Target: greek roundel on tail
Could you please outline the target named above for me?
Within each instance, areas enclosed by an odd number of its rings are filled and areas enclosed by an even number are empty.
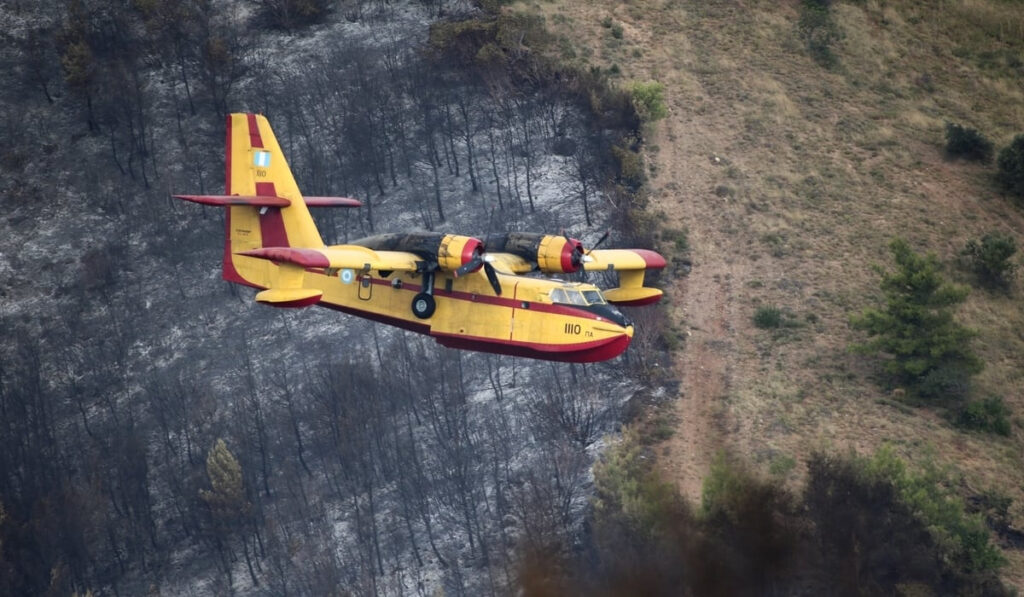
[[[663,292],[643,285],[645,270],[665,267],[664,257],[647,249],[585,249],[580,241],[564,235],[509,233],[481,239],[453,234],[418,232],[377,235],[343,245],[325,246],[308,209],[312,207],[360,207],[360,202],[351,198],[302,196],[267,119],[260,114],[229,114],[226,139],[225,195],[174,195],[179,199],[226,208],[223,277],[228,281],[260,289],[255,300],[276,307],[302,307],[317,305],[432,336],[444,346],[557,361],[590,362],[607,360],[621,354],[628,346],[635,328],[615,305],[642,306],[658,302]],[[581,271],[617,271],[620,286],[604,291],[591,284],[523,275],[534,271],[552,275]]]

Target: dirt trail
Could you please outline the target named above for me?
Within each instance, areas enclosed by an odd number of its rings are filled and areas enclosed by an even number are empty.
[[[671,320],[681,322],[686,334],[685,347],[674,358],[675,373],[680,379],[680,396],[673,406],[673,415],[677,422],[676,431],[659,452],[659,464],[687,498],[699,500],[702,482],[717,452],[726,448],[730,421],[728,401],[736,364],[740,315],[738,297],[751,267],[737,254],[736,239],[723,232],[735,209],[728,200],[712,192],[721,162],[716,162],[712,142],[677,116],[686,113],[675,109],[651,141],[660,148],[656,159],[662,174],[652,183],[655,209],[664,210],[671,225],[687,229],[691,252],[692,269],[689,275],[679,277],[668,290],[672,304]],[[672,93],[673,82],[669,80],[667,92]]]
[[[686,37],[682,13],[662,13],[673,23],[657,26],[643,21],[632,22],[627,13],[617,12],[631,27],[633,35],[645,38],[642,45],[652,50],[637,66],[644,72],[638,78],[656,78],[664,84],[669,115],[649,132],[647,161],[656,165],[656,174],[650,178],[651,210],[663,212],[668,228],[686,229],[692,266],[689,276],[679,276],[667,290],[671,301],[671,319],[686,333],[685,346],[674,358],[675,375],[680,379],[680,393],[672,408],[676,426],[674,435],[658,450],[658,464],[686,497],[699,504],[702,483],[716,454],[729,446],[730,413],[728,404],[737,365],[739,338],[743,319],[738,298],[751,268],[740,252],[741,235],[736,236],[734,226],[742,217],[742,210],[728,194],[714,192],[729,165],[728,157],[720,155],[727,140],[734,136],[734,116],[727,108],[695,117],[693,103],[709,95],[687,70],[665,68],[677,60],[672,55],[684,47],[692,57],[691,42]]]
[[[714,279],[722,264],[703,262],[695,269],[690,278],[673,285],[673,297],[679,302],[688,333],[686,348],[676,356],[674,363],[677,374],[681,376],[680,395],[674,406],[674,415],[678,422],[675,435],[666,442],[667,450],[660,455],[660,464],[688,498],[699,500],[702,480],[716,452],[724,448],[727,429],[727,416],[723,402],[727,398],[731,380],[732,365],[729,352],[731,334],[728,314],[731,301],[731,281]]]
[[[686,335],[685,348],[674,354],[674,376],[680,380],[680,395],[673,405],[674,435],[656,450],[660,465],[688,498],[699,498],[702,481],[716,453],[725,446],[730,424],[725,399],[730,392],[736,360],[738,292],[750,266],[735,258],[740,241],[729,234],[741,211],[728,197],[719,197],[714,191],[729,163],[715,157],[735,134],[736,118],[732,109],[697,115],[693,104],[710,95],[692,75],[698,61],[686,32],[687,11],[655,0],[639,0],[629,4],[614,2],[574,2],[535,5],[530,8],[544,11],[550,26],[592,53],[597,64],[625,64],[624,81],[656,80],[663,84],[669,115],[645,131],[645,163],[653,167],[647,186],[651,198],[650,208],[668,229],[687,230],[693,267],[689,276],[678,275],[667,290],[671,322]],[[618,36],[624,43],[616,41],[615,27],[623,27]]]
[[[559,7],[563,18],[548,18],[553,25],[584,24],[571,30],[573,38],[598,51],[600,61],[628,63],[627,80],[656,80],[662,83],[669,114],[646,131],[645,162],[653,167],[648,183],[652,211],[662,218],[667,228],[687,231],[693,271],[687,276],[679,275],[668,289],[672,322],[686,334],[685,347],[674,355],[674,374],[680,381],[680,395],[673,405],[674,435],[657,449],[659,464],[689,499],[699,499],[702,481],[718,451],[726,448],[731,424],[728,403],[738,356],[739,334],[750,317],[741,313],[738,298],[752,268],[739,251],[750,235],[734,233],[743,226],[744,209],[731,197],[715,193],[729,166],[728,157],[719,155],[737,134],[736,108],[726,105],[698,114],[694,107],[716,93],[705,89],[693,74],[702,60],[687,35],[686,11],[656,2],[642,2],[632,5],[613,2],[573,3]],[[625,28],[622,37],[637,50],[628,50],[609,40],[611,21]]]

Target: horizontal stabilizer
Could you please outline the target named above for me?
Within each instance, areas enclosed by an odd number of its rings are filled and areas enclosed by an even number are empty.
[[[289,263],[304,267],[318,267],[322,268],[329,267],[329,261],[321,251],[310,249],[283,247],[268,247],[236,253],[239,255],[263,259],[277,263]]]
[[[362,202],[356,199],[341,197],[304,197],[304,201],[308,207],[362,207]]]
[[[374,251],[365,247],[354,245],[340,245],[320,249],[285,247],[269,247],[240,252],[236,255],[265,259],[280,264],[291,264],[304,268],[324,268],[365,270],[417,271],[419,258],[415,254],[395,251]]]
[[[246,196],[224,195],[172,195],[176,198],[206,205],[221,206],[246,206],[269,207],[287,207],[291,205],[291,200],[282,197],[272,196]]]

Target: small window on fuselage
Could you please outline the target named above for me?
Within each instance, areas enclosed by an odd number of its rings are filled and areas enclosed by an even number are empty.
[[[563,304],[568,303],[568,299],[564,290],[560,288],[554,288],[550,293],[550,297],[553,303],[559,303]]]

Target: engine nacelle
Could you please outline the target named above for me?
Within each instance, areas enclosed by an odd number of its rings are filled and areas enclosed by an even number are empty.
[[[436,253],[439,266],[446,270],[452,271],[468,263],[476,256],[484,251],[484,243],[477,238],[458,235],[443,235]],[[481,263],[470,271],[478,271],[483,264]]]
[[[434,261],[445,270],[452,271],[469,262],[484,250],[483,242],[474,237],[427,232],[402,234],[383,234],[354,241],[350,244],[362,246],[375,250],[411,252],[427,260]]]
[[[513,232],[486,238],[487,247],[490,251],[511,253],[537,264],[538,268],[545,273],[574,273],[582,267],[583,246],[581,241],[557,235],[545,235],[534,233]]]

